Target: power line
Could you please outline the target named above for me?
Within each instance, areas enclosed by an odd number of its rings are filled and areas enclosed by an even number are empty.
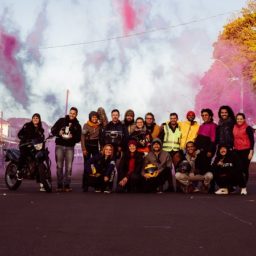
[[[77,43],[72,43],[60,45],[50,46],[40,47],[41,50],[58,48],[71,47],[75,46],[86,45],[104,42],[115,40],[122,39],[139,36],[146,34],[152,33],[160,31],[168,30],[170,29],[188,25],[191,24],[196,23],[207,20],[215,18],[236,12],[240,12],[240,10],[234,10],[228,12],[222,13],[207,17],[189,21],[190,22],[186,22],[174,25],[170,25],[170,26],[153,29],[148,30],[130,34],[126,35],[122,35],[108,38],[90,41]]]

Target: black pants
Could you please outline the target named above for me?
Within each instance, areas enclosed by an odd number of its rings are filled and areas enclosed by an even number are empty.
[[[19,148],[20,152],[20,155],[18,163],[18,170],[22,172],[27,160],[27,159],[30,155],[30,153],[31,149],[25,146],[23,146]]]
[[[167,168],[164,169],[157,177],[153,177],[148,179],[143,178],[143,192],[154,192],[157,188],[158,187],[163,185],[166,181],[170,181],[171,178],[169,177],[172,177],[171,173],[171,169],[167,167]]]
[[[89,187],[93,187],[98,190],[101,190],[102,192],[107,188],[112,189],[113,185],[113,183],[114,182],[110,181],[105,182],[104,180],[104,176],[102,175],[98,177],[91,176],[88,172],[84,172],[83,179],[83,187],[84,189],[88,189]]]
[[[128,180],[127,184],[123,187],[122,187],[119,185],[118,184],[117,191],[118,192],[130,192],[134,193],[138,192],[142,192],[142,178],[141,174],[132,173],[128,179]]]
[[[99,150],[98,145],[85,145],[87,153],[86,157],[85,155],[84,158],[84,170],[82,186],[84,189],[87,185],[86,184],[88,177],[87,178],[88,174],[86,177],[85,166],[86,164],[89,159],[94,156],[98,154],[99,152]]]
[[[218,167],[214,169],[214,174],[217,185],[221,188],[229,188],[233,186],[237,186],[237,185],[241,188],[247,187],[246,186],[246,184],[245,179],[241,170],[235,170],[232,168],[225,168],[225,170],[223,170],[223,168]]]
[[[242,174],[244,175],[245,180],[246,184],[247,184],[249,177],[249,170],[250,160],[248,158],[249,152],[250,154],[250,149],[246,149],[244,150],[235,150],[235,152],[239,158],[240,161]]]

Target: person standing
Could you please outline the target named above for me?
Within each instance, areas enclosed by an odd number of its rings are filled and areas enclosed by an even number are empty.
[[[99,122],[99,116],[97,112],[92,110],[89,114],[89,119],[83,126],[81,138],[81,146],[83,154],[84,160],[84,174],[85,172],[85,166],[87,161],[92,157],[98,154],[100,145],[99,144],[99,135],[101,127],[101,125]],[[87,176],[83,176],[83,183],[82,187],[86,192],[87,189],[85,185]]]
[[[147,130],[151,135],[152,139],[158,138],[160,131],[160,127],[155,122],[155,118],[153,113],[149,112],[145,115],[145,125]]]
[[[135,122],[134,117],[135,119],[135,114],[133,110],[132,109],[128,109],[125,113],[124,119],[122,123],[123,123],[124,127],[126,128],[126,132],[128,135],[132,134],[135,128]]]
[[[249,168],[250,162],[253,156],[254,150],[254,132],[252,127],[247,124],[246,119],[244,113],[238,113],[236,116],[236,124],[235,124],[233,129],[234,143],[234,149],[239,158],[241,163],[241,168],[247,184],[249,177]]]
[[[217,125],[213,122],[213,113],[211,109],[202,109],[201,112],[201,116],[204,122],[200,125],[199,129],[198,134],[195,140],[195,145],[196,147],[200,152],[197,157],[203,166],[203,169],[208,170],[210,170],[211,161],[214,155],[216,150],[216,146],[215,142],[216,138],[216,129]]]
[[[63,191],[68,192],[72,191],[71,184],[72,167],[74,156],[74,148],[76,143],[80,142],[81,136],[81,126],[77,118],[78,113],[78,109],[74,107],[70,107],[69,114],[62,118],[58,119],[51,129],[52,134],[56,137],[55,143],[56,143],[55,151],[55,155],[57,168],[57,192],[61,192]],[[63,173],[64,163],[65,165],[65,173]]]
[[[188,141],[192,141],[194,142],[197,135],[199,129],[199,125],[195,120],[195,112],[193,111],[188,111],[186,116],[187,120],[185,121],[178,122],[179,127],[181,131],[181,137],[180,148],[183,150],[187,149],[186,148],[186,144]]]
[[[93,156],[99,153],[99,138],[100,126],[98,113],[95,111],[91,111],[89,114],[89,119],[83,126],[81,138],[81,146],[84,158],[85,161],[89,159]]]
[[[220,107],[218,113],[219,120],[218,125],[216,131],[216,145],[225,145],[230,149],[232,150],[233,149],[234,141],[233,133],[233,129],[235,122],[235,118],[234,113],[230,106],[228,106],[224,105]]]
[[[114,155],[115,159],[119,159],[121,156],[121,154],[126,147],[126,143],[128,136],[126,133],[126,130],[124,126],[119,119],[120,117],[120,113],[118,109],[113,109],[111,112],[111,116],[112,120],[105,126],[102,132],[102,134],[100,134],[101,147],[102,147],[107,144],[111,144],[114,148]]]
[[[169,153],[172,159],[175,168],[176,168],[178,163],[179,163],[183,156],[183,154],[180,149],[181,133],[181,132],[178,125],[178,115],[175,113],[171,113],[170,116],[170,120],[167,122],[162,124],[161,129],[160,135],[159,136],[163,144],[163,150]]]

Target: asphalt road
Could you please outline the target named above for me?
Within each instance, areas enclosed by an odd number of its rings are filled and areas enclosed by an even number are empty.
[[[38,191],[38,186],[32,181],[24,181],[21,187],[15,192],[8,191],[1,177],[0,184],[0,255],[7,256],[35,256],[47,255],[74,256],[86,255],[100,256],[131,255],[135,256],[146,255],[182,255],[217,255],[222,256],[237,255],[250,256],[255,255],[256,247],[256,195],[255,182],[249,185],[249,196],[236,195],[222,196],[203,194],[191,194],[187,195],[175,193],[153,194],[97,194],[93,192],[83,193],[79,179],[73,180],[73,193],[43,193]]]

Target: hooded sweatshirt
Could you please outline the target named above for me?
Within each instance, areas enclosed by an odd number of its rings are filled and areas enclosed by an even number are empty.
[[[145,158],[144,163],[144,168],[143,167],[142,175],[144,174],[144,170],[145,166],[149,164],[152,164],[156,166],[161,173],[165,168],[169,167],[170,169],[172,166],[172,160],[169,153],[162,150],[162,143],[160,139],[157,138],[153,140],[151,144],[151,150]],[[154,152],[153,147],[154,143],[158,143],[160,146],[161,147],[159,152]]]

